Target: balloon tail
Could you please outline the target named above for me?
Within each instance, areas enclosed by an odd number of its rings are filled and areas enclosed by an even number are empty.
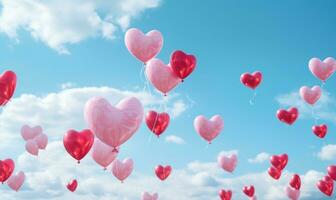
[[[78,160],[77,163],[80,164],[80,160]]]
[[[102,169],[105,171],[108,169],[105,167]]]
[[[322,89],[324,87],[326,83],[325,81],[322,81],[320,88]]]
[[[257,94],[257,92],[255,91],[249,101],[249,103],[252,107],[254,104],[254,100]]]

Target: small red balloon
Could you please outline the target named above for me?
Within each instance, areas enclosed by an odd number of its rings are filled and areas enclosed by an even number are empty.
[[[320,138],[324,138],[327,133],[327,131],[328,129],[326,124],[322,124],[320,125],[314,125],[312,128],[313,133],[318,137]]]
[[[278,180],[281,176],[281,170],[278,169],[272,166],[268,169],[268,173],[273,179]]]
[[[159,165],[155,168],[156,177],[157,176],[160,180],[164,181],[171,173],[172,169],[171,165],[170,167],[169,165],[164,167],[165,166]]]
[[[0,182],[4,183],[12,174],[14,170],[15,166],[15,164],[13,160],[11,159],[8,159],[4,160],[0,160]]]
[[[252,89],[254,89],[258,87],[262,80],[262,73],[258,71],[255,72],[251,74],[247,73],[245,73],[241,75],[240,80],[244,85]]]
[[[222,200],[231,200],[232,196],[232,191],[231,190],[227,190],[221,189],[219,192],[219,196],[221,199]]]
[[[301,180],[299,175],[298,174],[294,174],[291,179],[289,185],[290,183],[290,186],[297,190],[300,190],[301,186]]]
[[[166,129],[168,127],[170,120],[169,114],[164,112],[162,113],[158,113],[154,111],[149,111],[146,115],[146,123],[148,127],[153,133],[159,137]]]
[[[271,156],[270,161],[273,166],[274,167],[280,170],[280,171],[284,169],[286,166],[288,162],[288,156],[287,154],[283,154],[281,155],[275,155]]]
[[[327,169],[329,177],[335,181],[336,181],[336,166],[334,165],[332,165],[327,168]]]
[[[244,193],[249,197],[253,197],[255,192],[254,186],[250,185],[252,186],[244,186],[242,190],[243,190]]]
[[[317,186],[319,190],[323,193],[328,196],[331,196],[333,192],[334,183],[333,181],[329,176],[325,176],[324,178],[323,176],[323,179],[317,182]]]
[[[298,117],[299,113],[297,108],[293,107],[292,107],[287,110],[281,109],[277,111],[277,116],[279,120],[290,125],[291,125],[295,122]]]
[[[12,97],[14,93],[16,86],[17,79],[16,74],[12,71],[4,71],[0,76],[0,106],[3,106],[7,104],[7,103]]]
[[[63,142],[65,148],[69,154],[79,162],[90,150],[92,146],[94,141],[94,136],[90,129],[85,129],[85,130],[78,132],[74,130],[70,130],[64,135]]]
[[[72,180],[70,183],[66,184],[68,185],[66,186],[69,191],[73,192],[77,189],[78,183],[76,179]]]
[[[177,76],[183,80],[184,79],[190,75],[194,70],[196,66],[196,57],[192,55],[189,55],[180,50],[177,50],[171,55],[170,64],[174,72]]]

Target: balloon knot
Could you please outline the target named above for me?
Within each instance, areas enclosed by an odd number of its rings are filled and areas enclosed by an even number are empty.
[[[80,160],[78,160],[77,163],[80,164]]]
[[[181,81],[183,84],[184,80],[184,79],[182,79]]]
[[[106,171],[108,169],[106,167],[102,170]]]
[[[168,94],[164,93],[164,97],[168,96],[166,95]]]
[[[209,141],[208,144],[211,144],[211,141]]]
[[[114,153],[118,153],[119,152],[117,148],[115,147],[114,146],[112,152]]]

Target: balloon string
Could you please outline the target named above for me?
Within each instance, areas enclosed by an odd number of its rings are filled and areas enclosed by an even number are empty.
[[[322,90],[325,85],[327,83],[324,81],[323,80],[320,87]]]
[[[314,106],[312,106],[312,118],[314,119],[315,125],[318,124],[318,120],[319,118],[315,115]]]
[[[250,105],[254,106],[252,105],[254,105],[254,100],[257,94],[257,93],[255,90],[252,96],[249,101]]]

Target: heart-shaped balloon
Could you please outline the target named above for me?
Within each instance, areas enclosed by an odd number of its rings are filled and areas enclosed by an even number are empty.
[[[224,120],[218,115],[213,116],[210,120],[206,119],[203,115],[200,115],[196,117],[194,121],[194,127],[197,133],[204,139],[210,143],[208,144],[210,144],[212,140],[218,136],[223,129],[224,127]]]
[[[178,50],[172,53],[170,60],[170,64],[174,72],[182,81],[191,74],[194,70],[196,66],[196,57],[193,55],[189,55],[180,50]]]
[[[170,119],[169,114],[165,112],[161,113],[157,113],[157,112],[150,110],[152,111],[148,111],[146,115],[146,123],[148,127],[153,133],[159,137],[166,129],[168,127]]]
[[[181,81],[174,72],[172,68],[168,65],[164,64],[160,59],[154,58],[149,61],[146,66],[146,75],[149,80],[156,89],[160,91],[165,95],[179,84]]]
[[[77,188],[78,184],[77,180],[75,179],[74,179],[66,185],[67,189],[72,192],[75,192]]]
[[[299,175],[298,174],[294,174],[291,179],[289,185],[295,189],[298,190],[300,190],[301,186],[301,180]]]
[[[17,191],[20,189],[23,184],[25,179],[25,175],[24,172],[21,171],[15,175],[13,175],[7,180],[7,184],[12,190]]]
[[[105,99],[100,97],[96,97],[91,99],[86,103],[85,110],[85,117],[86,121],[90,128],[101,141],[113,147],[115,151],[117,147],[118,147],[124,143],[137,131],[141,124],[143,117],[143,107],[140,101],[136,97],[125,98],[121,101],[115,106],[113,106]]]
[[[281,109],[277,111],[277,116],[279,120],[287,124],[291,125],[295,122],[298,117],[299,113],[298,109],[294,107],[292,107],[287,110]]]
[[[325,81],[333,74],[336,69],[336,62],[333,58],[329,57],[322,61],[317,58],[312,58],[309,62],[309,68],[312,73],[318,78],[323,81]]]
[[[278,180],[281,176],[281,170],[278,169],[272,166],[268,169],[268,173],[273,179]]]
[[[320,87],[318,86],[313,86],[312,88],[306,87],[308,86],[304,86],[300,88],[300,95],[303,100],[309,104],[314,105],[320,98],[322,94],[322,91]]]
[[[122,182],[132,173],[133,169],[133,160],[131,159],[125,159],[122,161],[121,161],[117,159],[113,161],[112,166],[112,172],[115,177]]]
[[[317,186],[319,190],[323,193],[328,196],[331,196],[333,192],[334,183],[333,181],[329,176],[325,176],[325,177],[317,182]]]
[[[254,186],[250,185],[252,186],[244,186],[242,190],[243,190],[244,193],[249,197],[253,197],[255,192]]]
[[[25,147],[26,151],[31,154],[37,156],[39,152],[39,148],[36,142],[34,141],[36,140],[31,139],[33,140],[27,140]]]
[[[313,133],[318,137],[320,138],[324,138],[327,133],[328,128],[326,124],[323,124],[319,125],[314,125],[312,128]]]
[[[142,195],[142,200],[158,200],[158,194],[156,193],[152,194],[152,195],[147,192],[143,192]]]
[[[102,142],[98,139],[95,139],[94,145],[93,145],[91,154],[93,159],[95,160],[95,162],[102,166],[106,171],[106,169],[113,161],[117,157],[118,153],[117,151],[113,151],[113,147],[110,146]]]
[[[227,190],[221,189],[219,192],[219,196],[221,199],[222,200],[231,200],[232,196],[232,191],[231,190]]]
[[[29,127],[31,126],[25,125],[23,126],[22,126],[21,130],[21,134],[24,140],[27,141],[27,140],[36,138],[38,135],[42,134],[43,131],[41,126]]]
[[[153,58],[160,52],[163,45],[163,39],[162,35],[159,31],[155,30],[153,30],[145,34],[142,31],[135,28],[128,29],[125,35],[125,44],[129,52],[135,57],[144,63],[148,61]]]
[[[75,130],[70,130],[64,135],[63,139],[63,143],[65,148],[70,155],[78,161],[78,163],[79,163],[81,159],[85,157],[86,155],[90,150],[94,142],[94,136],[90,129],[86,129],[84,130],[79,132]]]
[[[217,161],[219,166],[226,171],[230,172],[231,174],[234,171],[237,165],[238,159],[236,154],[233,154],[229,155],[219,155],[217,159]]]
[[[300,196],[300,190],[293,188],[289,186],[287,186],[285,190],[287,197],[292,200],[298,200]]]
[[[273,166],[274,167],[280,170],[280,171],[284,169],[286,166],[288,162],[288,156],[287,154],[283,154],[281,155],[275,155],[271,156],[270,161]]]
[[[258,87],[262,80],[262,73],[258,71],[255,72],[251,74],[247,73],[245,73],[241,75],[240,80],[244,85],[252,89],[254,89]]]
[[[15,164],[13,160],[11,159],[8,159],[4,160],[0,160],[0,182],[3,183],[11,176],[14,170],[15,166]]]
[[[171,174],[172,168],[170,165],[165,166],[159,165],[155,167],[155,173],[158,178],[163,181],[168,178],[169,175]]]
[[[16,86],[17,79],[16,74],[12,71],[4,71],[0,76],[0,106],[3,106],[7,104],[7,103],[12,97],[14,93]]]
[[[332,165],[327,168],[327,169],[329,177],[335,181],[336,181],[336,165]]]
[[[45,134],[43,133],[39,135],[34,139],[36,143],[37,144],[39,149],[46,149],[46,147],[48,143],[48,136]]]

